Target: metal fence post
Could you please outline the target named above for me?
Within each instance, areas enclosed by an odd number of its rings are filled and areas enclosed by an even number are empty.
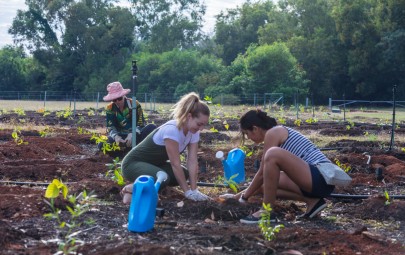
[[[392,121],[392,125],[391,138],[389,150],[391,151],[393,146],[394,141],[395,125],[395,118],[396,102],[395,96],[396,92],[396,85],[394,85],[393,88],[393,111],[392,115],[393,115]]]

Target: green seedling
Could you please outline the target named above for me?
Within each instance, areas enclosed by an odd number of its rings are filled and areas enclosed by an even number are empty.
[[[39,131],[39,133],[41,137],[45,137],[49,135],[48,134],[51,132],[51,128],[48,126],[46,127],[42,130]]]
[[[15,143],[18,145],[28,144],[28,142],[24,141],[23,137],[21,133],[21,131],[19,127],[16,127],[12,133],[12,138],[13,138]]]
[[[405,148],[401,148],[401,151],[404,152],[405,152]]]
[[[351,166],[348,164],[341,163],[338,159],[333,160],[335,161],[335,164],[345,171],[347,173],[351,170]]]
[[[88,116],[95,116],[95,111],[91,109],[91,111],[90,109],[87,113]]]
[[[73,111],[69,108],[71,107],[66,107],[64,111],[60,111],[56,112],[56,116],[59,118],[70,119],[72,119]]]
[[[215,133],[220,132],[214,127],[212,127],[211,126],[210,131]]]
[[[108,168],[108,170],[106,173],[106,177],[111,176],[109,177],[119,185],[122,186],[125,184],[124,179],[122,174],[122,170],[120,160],[117,156],[114,160],[113,158],[113,163],[109,164],[106,164]]]
[[[208,96],[206,96],[205,95],[204,100],[207,104],[212,104],[212,97]]]
[[[373,134],[370,134],[370,133],[366,131],[365,133],[364,131],[364,137],[366,137],[370,140],[368,141],[377,141],[377,135]]]
[[[354,122],[349,120],[348,121],[348,125],[346,125],[346,130],[350,130],[353,126],[354,128]]]
[[[84,243],[84,242],[74,237],[78,234],[73,232],[82,224],[77,220],[86,212],[90,209],[91,202],[95,199],[95,195],[88,195],[86,191],[81,192],[78,196],[68,195],[68,187],[59,180],[55,179],[48,186],[45,193],[45,197],[49,199],[49,201],[45,199],[45,203],[51,208],[51,212],[44,214],[44,217],[49,220],[56,220],[57,226],[62,234],[57,236],[63,236],[63,239],[58,239],[58,254],[76,254],[76,251],[80,245]],[[66,207],[70,214],[70,219],[67,221],[63,221],[60,216],[61,214],[61,209],[55,207],[55,199],[59,196],[61,192],[64,200],[66,197],[71,205]],[[84,221],[88,223],[93,221]]]
[[[304,121],[309,124],[317,123],[318,121],[318,119],[314,118],[309,118]]]
[[[24,110],[21,108],[15,108],[14,111],[18,116],[25,116],[26,115]]]
[[[49,111],[44,108],[41,108],[39,109],[35,112],[42,114],[44,118],[45,117],[47,116],[50,115],[50,111]]]
[[[302,119],[297,119],[294,121],[294,125],[299,127],[300,126],[302,121],[300,120]]]
[[[299,106],[299,110],[301,113],[305,113],[306,109],[305,108],[301,103]]]
[[[385,204],[386,206],[390,205],[391,201],[390,196],[387,190],[385,190],[384,192],[385,200],[386,198]]]
[[[78,124],[84,123],[85,121],[85,120],[84,116],[79,116],[77,123]]]
[[[253,150],[244,145],[245,146],[241,146],[240,149],[244,151],[246,155],[246,157],[249,157],[253,155]]]
[[[277,225],[274,227],[271,226],[271,221],[270,223],[271,217],[270,218],[272,209],[270,204],[267,204],[263,203],[263,206],[264,212],[262,212],[260,221],[259,222],[259,227],[265,239],[269,241],[275,239],[276,235],[284,226],[285,225]]]
[[[77,129],[77,133],[80,135],[85,134],[91,134],[91,132],[81,127],[78,127]]]
[[[283,125],[287,124],[286,123],[286,119],[283,117],[279,117],[277,120],[278,124]]]
[[[239,192],[238,191],[239,186],[238,185],[234,180],[239,174],[238,173],[234,175],[233,175],[228,179],[230,180],[225,180],[225,182],[224,183],[228,185],[231,190],[235,193]]]
[[[103,135],[93,134],[90,140],[95,140],[96,145],[97,144],[102,143],[102,145],[101,149],[103,153],[104,154],[108,153],[107,152],[120,150],[120,148],[119,144],[115,142],[111,144],[110,144],[106,141],[108,140],[107,136]]]

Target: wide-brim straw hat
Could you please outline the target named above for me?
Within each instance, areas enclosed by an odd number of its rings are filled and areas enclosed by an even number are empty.
[[[108,94],[105,96],[103,98],[104,101],[111,101],[115,99],[119,98],[128,94],[132,90],[128,89],[123,89],[123,88],[120,82],[113,82],[109,84],[108,83],[107,88]]]

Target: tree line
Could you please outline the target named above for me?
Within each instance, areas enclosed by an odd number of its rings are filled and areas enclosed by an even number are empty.
[[[288,97],[295,93],[312,95],[316,102],[324,103],[328,97],[371,100],[376,99],[391,99],[393,86],[397,84],[397,98],[405,98],[405,0],[312,0],[246,1],[242,6],[224,11],[217,15],[214,32],[210,34],[203,33],[202,28],[206,7],[201,0],[129,0],[129,7],[122,7],[113,0],[26,0],[27,10],[18,10],[9,31],[15,42],[0,49],[0,90],[5,91],[66,91],[91,92],[104,91],[108,83],[118,80],[126,87],[132,87],[132,60],[138,60],[138,93],[166,93],[178,97],[190,91],[213,97],[220,95],[245,95],[255,93],[283,93]]]

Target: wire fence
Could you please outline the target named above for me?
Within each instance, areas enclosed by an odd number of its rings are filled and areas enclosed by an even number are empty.
[[[105,93],[98,92],[88,93],[81,93],[74,91],[69,92],[51,91],[3,91],[0,95],[0,100],[37,101],[43,101],[45,107],[47,102],[52,101],[84,102],[103,102],[103,97]],[[274,105],[283,105],[286,101],[284,95],[281,93],[253,93],[248,95],[239,95],[221,94],[214,97],[209,97],[213,104],[230,105],[237,105],[242,104],[258,106],[259,105],[266,107]],[[140,102],[152,107],[153,109],[153,105],[157,103],[176,103],[180,98],[174,94],[160,93],[136,93],[136,99]],[[308,97],[306,101],[307,107],[309,104]],[[134,95],[130,94],[128,96],[132,97]],[[203,98],[204,98],[204,95],[199,95]],[[296,102],[289,102],[292,104]]]

